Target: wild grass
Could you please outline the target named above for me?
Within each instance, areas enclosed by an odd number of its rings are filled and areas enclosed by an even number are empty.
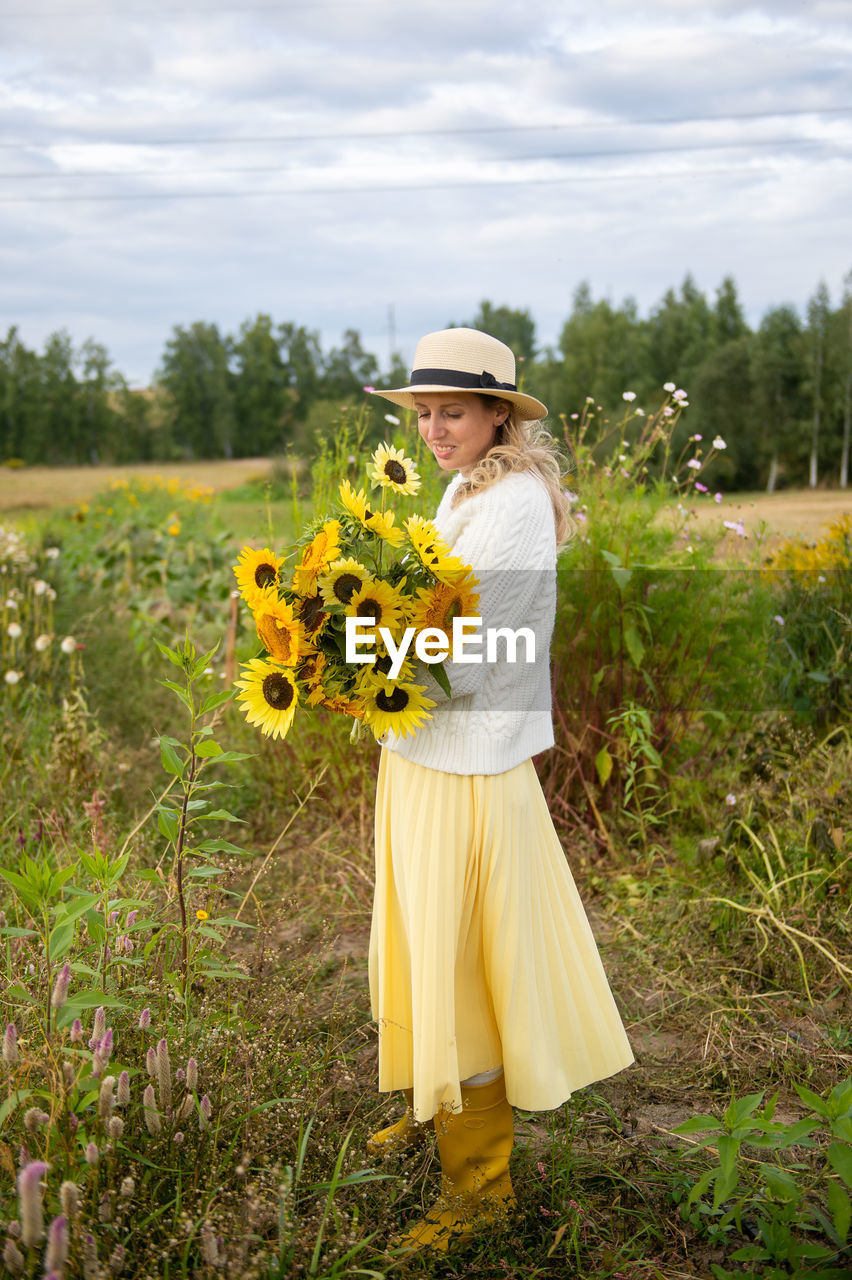
[[[643,744],[659,752],[661,742],[635,714],[609,726],[631,786],[608,808],[599,775],[587,779],[601,819],[564,825],[566,854],[587,907],[637,1060],[630,1069],[579,1093],[551,1114],[518,1114],[513,1172],[519,1215],[443,1259],[394,1257],[387,1241],[400,1224],[429,1204],[440,1179],[435,1149],[371,1166],[363,1144],[397,1104],[375,1093],[377,1034],[369,1016],[366,968],[372,893],[372,803],[375,750],[351,745],[342,720],[303,717],[283,743],[258,738],[231,704],[221,709],[214,740],[251,759],[233,761],[225,808],[241,819],[209,829],[249,854],[209,850],[211,875],[191,882],[186,924],[221,934],[189,934],[210,949],[211,965],[191,965],[188,991],[181,983],[175,844],[156,817],[178,775],[163,771],[162,735],[181,741],[185,707],[157,682],[174,672],[111,603],[108,575],[97,589],[58,575],[57,628],[84,637],[75,696],[20,698],[20,685],[4,694],[0,868],[19,873],[24,858],[62,883],[44,885],[47,921],[5,881],[0,931],[6,1019],[18,1032],[0,1064],[0,1210],[8,1274],[42,1275],[61,1253],[64,1217],[68,1259],[53,1271],[70,1277],[284,1276],[679,1277],[733,1274],[842,1276],[851,1258],[842,1236],[852,1118],[830,1099],[852,1072],[850,997],[852,746],[843,723],[818,728],[777,704],[729,736],[702,768],[661,771]],[[40,1164],[42,1232],[22,1210],[17,1175]],[[223,687],[219,654],[201,680],[205,697]],[[723,1120],[731,1105],[762,1095],[743,1109],[741,1138]],[[52,999],[67,960],[70,970],[64,1001]],[[226,619],[212,612],[204,624],[224,635]],[[129,1101],[118,1103],[121,1072],[128,1072]],[[174,560],[177,593],[188,557]],[[709,1128],[675,1132],[703,1115]],[[109,548],[111,538],[96,530],[91,543]],[[108,1074],[115,1103],[100,1098]],[[241,629],[238,652],[253,643]]]

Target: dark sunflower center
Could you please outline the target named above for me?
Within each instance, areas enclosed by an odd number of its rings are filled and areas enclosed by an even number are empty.
[[[397,685],[389,696],[383,691],[379,691],[376,696],[376,705],[381,711],[395,713],[403,712],[410,700],[410,694]]]
[[[365,522],[367,522],[374,518],[374,513],[367,508],[365,508],[364,518]]]
[[[323,616],[322,597],[318,594],[303,598],[299,608],[299,617],[309,631],[314,630],[319,624]]]
[[[274,565],[267,563],[259,563],[255,570],[254,579],[257,586],[262,589],[267,587],[276,581],[276,570]]]
[[[392,665],[392,659],[387,653],[376,658],[375,665],[375,670],[384,675],[388,674]]]
[[[362,581],[357,575],[350,573],[344,573],[335,581],[334,588],[334,593],[337,599],[345,604],[349,603],[353,594],[362,586]]]
[[[262,686],[263,696],[270,707],[277,711],[284,711],[288,709],[292,702],[294,694],[294,687],[287,677],[280,673],[271,673],[264,678]]]
[[[371,619],[375,625],[379,625],[383,612],[382,605],[376,600],[369,597],[358,603],[358,617]]]
[[[404,484],[407,479],[407,474],[404,466],[396,460],[391,459],[386,462],[384,469],[385,474],[391,482],[398,484]]]

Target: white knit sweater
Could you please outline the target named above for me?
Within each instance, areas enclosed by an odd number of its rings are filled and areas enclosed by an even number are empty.
[[[435,526],[459,558],[472,566],[480,583],[478,589],[483,637],[481,664],[444,663],[453,695],[448,699],[424,664],[418,664],[414,682],[426,685],[427,695],[436,702],[431,718],[412,736],[385,735],[380,744],[425,767],[456,774],[492,774],[504,772],[553,745],[549,656],[556,604],[556,542],[552,503],[543,483],[530,471],[509,474],[493,485],[451,508],[452,498],[462,479],[459,475],[448,486],[434,519]],[[535,663],[524,662],[526,645],[520,640],[515,663],[506,662],[506,644],[498,642],[498,662],[487,663],[484,636],[486,627],[530,628],[535,636]]]

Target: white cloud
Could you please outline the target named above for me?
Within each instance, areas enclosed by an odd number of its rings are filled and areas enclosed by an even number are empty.
[[[835,291],[847,268],[852,114],[819,114],[821,108],[851,106],[852,16],[847,3],[779,1],[747,5],[720,0],[603,0],[593,7],[538,0],[499,6],[484,0],[288,4],[276,9],[186,5],[167,16],[161,1],[36,0],[31,17],[0,15],[0,100],[6,138],[23,146],[0,148],[0,259],[6,284],[0,304],[0,332],[15,323],[33,346],[61,325],[79,342],[90,334],[107,344],[119,367],[139,381],[149,377],[173,325],[203,318],[230,330],[258,310],[320,328],[328,345],[353,326],[384,355],[386,306],[395,303],[399,336],[411,352],[418,332],[473,315],[482,297],[532,310],[543,341],[555,340],[581,278],[617,301],[631,293],[645,310],[690,269],[708,293],[732,273],[753,321],[771,301],[803,302],[823,275]],[[38,20],[37,9],[68,15]]]

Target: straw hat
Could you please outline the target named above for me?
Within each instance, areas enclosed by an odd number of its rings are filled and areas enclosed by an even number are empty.
[[[408,387],[386,390],[377,390],[376,394],[406,408],[414,409],[417,394],[441,392],[451,390],[490,395],[511,403],[518,417],[525,420],[538,420],[547,417],[547,409],[540,401],[517,390],[514,354],[508,346],[491,336],[470,328],[459,327],[434,332],[423,337],[418,344]]]

